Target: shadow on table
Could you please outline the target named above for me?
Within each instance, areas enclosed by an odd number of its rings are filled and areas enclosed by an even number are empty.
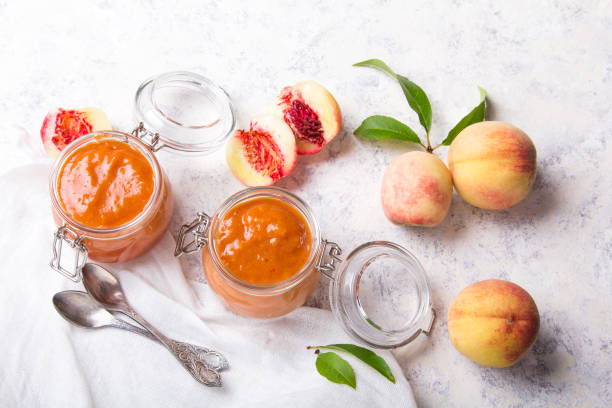
[[[517,382],[521,383],[528,387],[533,387],[561,391],[562,384],[555,383],[555,380],[563,377],[562,372],[568,369],[575,364],[575,360],[567,346],[559,339],[564,336],[557,326],[541,328],[539,335],[529,353],[518,363],[508,369],[508,374],[515,378]]]
[[[543,320],[544,324],[541,328],[535,343],[524,358],[511,367],[501,369],[491,368],[483,368],[482,379],[491,385],[501,388],[510,386],[522,390],[526,400],[536,398],[544,394],[561,394],[566,383],[571,377],[570,371],[576,364],[572,351],[562,340],[567,337],[561,328],[549,320]]]
[[[499,225],[517,229],[525,225],[535,225],[539,221],[551,215],[560,203],[556,188],[559,184],[545,168],[540,168],[537,173],[533,188],[524,200],[514,206],[504,210],[486,210],[475,207],[465,201],[455,192],[448,215],[443,222],[433,228],[406,226],[405,229],[421,237],[442,242],[451,242],[457,240],[475,224],[482,224]]]

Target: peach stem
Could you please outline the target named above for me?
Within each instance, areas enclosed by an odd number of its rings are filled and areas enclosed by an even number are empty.
[[[432,153],[433,150],[431,146],[430,140],[429,131],[427,131],[426,136],[427,142],[427,146],[426,148],[427,152]]]

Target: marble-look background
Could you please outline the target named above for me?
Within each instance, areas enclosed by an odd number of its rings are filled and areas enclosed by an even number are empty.
[[[18,147],[36,140],[43,116],[53,107],[99,106],[107,112],[116,129],[131,130],[133,93],[144,78],[170,70],[197,71],[222,85],[232,97],[242,126],[251,115],[264,111],[282,86],[313,77],[333,91],[344,113],[344,131],[318,155],[301,158],[293,174],[278,184],[305,198],[316,212],[325,235],[349,249],[367,240],[382,239],[398,242],[414,252],[428,271],[438,318],[431,336],[396,353],[421,406],[612,406],[611,262],[612,258],[612,147],[612,3],[608,1],[476,1],[472,2],[390,1],[183,2],[173,1],[77,1],[73,2],[0,0],[0,131],[1,170],[33,159],[31,154]],[[417,116],[410,111],[398,86],[388,77],[372,70],[350,67],[354,62],[373,57],[383,58],[393,69],[410,77],[428,92],[434,109],[432,139],[440,142],[454,123],[478,102],[477,84],[489,90],[489,119],[509,121],[528,132],[538,149],[538,175],[532,193],[516,207],[500,212],[483,211],[467,204],[455,195],[448,218],[434,230],[390,225],[382,213],[379,191],[383,169],[394,157],[413,147],[400,143],[363,141],[351,133],[369,114],[389,114],[419,130]],[[466,285],[489,277],[513,280],[530,292],[538,304],[542,319],[540,335],[531,352],[518,365],[508,369],[481,368],[457,353],[449,342],[444,314],[454,296]],[[242,188],[225,167],[222,151],[212,155],[185,160],[161,157],[176,191],[177,206],[173,228],[201,209],[212,212],[224,198]],[[328,308],[324,283],[309,304]],[[198,280],[200,267],[196,256],[185,264],[191,277]],[[445,161],[447,148],[436,151]]]

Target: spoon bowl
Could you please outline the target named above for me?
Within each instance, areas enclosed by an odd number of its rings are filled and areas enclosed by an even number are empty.
[[[110,313],[99,305],[91,296],[84,292],[78,291],[65,291],[54,294],[52,301],[58,313],[68,321],[80,327],[93,328],[98,328],[113,325],[117,319]]]
[[[83,276],[83,283],[86,289],[93,298],[100,304],[109,310],[119,311],[124,312],[128,311],[129,307],[119,280],[115,276],[105,269],[98,265],[90,263],[87,263],[83,268],[82,272]]]

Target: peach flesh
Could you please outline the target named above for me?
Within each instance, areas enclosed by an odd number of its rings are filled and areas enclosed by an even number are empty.
[[[474,206],[486,209],[504,209],[514,205],[524,199],[531,189],[535,179],[536,171],[536,150],[530,138],[521,130],[508,123],[488,121],[474,124],[464,129],[451,144],[448,154],[448,161],[455,187],[463,199]]]
[[[272,138],[267,131],[251,129],[247,131],[241,130],[237,130],[236,136],[245,146],[245,153],[248,161],[256,171],[268,174],[275,182],[286,174],[283,173],[283,158],[279,148],[272,140]]]
[[[418,226],[434,226],[438,224],[445,218],[451,203],[452,193],[452,179],[449,171],[442,161],[436,156],[430,153],[419,151],[413,151],[404,154],[395,159],[387,168],[383,177],[381,198],[384,212],[388,219],[397,224],[406,224]]]
[[[290,100],[290,96],[285,96],[288,107],[283,115],[286,123],[290,123],[294,133],[298,135],[298,138],[312,144],[322,146],[324,142],[322,126],[317,114],[307,105],[303,102],[299,100]]]
[[[280,119],[273,115],[268,114],[253,118],[249,130],[238,129],[229,140],[226,147],[226,159],[232,173],[244,184],[250,186],[265,186],[273,184],[281,178],[287,176],[295,166],[297,158],[297,150],[294,138],[290,128]]]
[[[451,304],[448,313],[448,331],[451,342],[457,350],[477,363],[485,366],[500,367],[506,367],[514,364],[524,355],[535,341],[539,328],[539,315],[537,307],[532,297],[526,291],[516,284],[506,281],[493,279],[475,283],[462,290]]]
[[[277,100],[277,104],[273,110],[274,113],[283,118],[286,123],[290,126],[295,136],[299,154],[313,154],[319,151],[339,133],[342,124],[341,111],[336,101],[329,91],[313,80],[301,82],[295,85],[283,88]]]
[[[81,110],[67,110],[60,108],[50,111],[44,118],[40,133],[45,151],[50,157],[54,158],[58,156],[60,151],[73,141],[86,134],[97,131],[106,130],[111,130],[112,127],[104,112],[96,108],[89,107]]]

